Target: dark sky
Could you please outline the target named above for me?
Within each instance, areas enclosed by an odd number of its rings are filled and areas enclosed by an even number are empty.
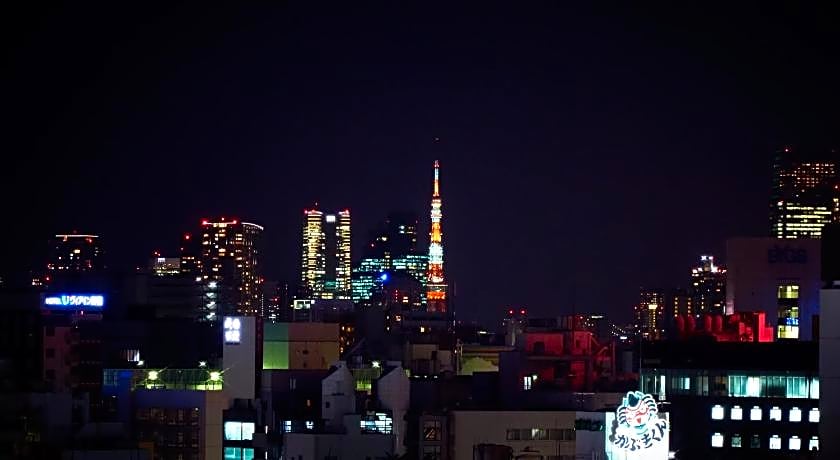
[[[457,284],[460,317],[495,320],[506,305],[527,306],[533,314],[553,315],[569,311],[604,311],[627,320],[639,286],[685,286],[691,265],[702,252],[721,253],[726,237],[766,233],[769,167],[773,151],[782,144],[829,144],[837,140],[839,92],[837,15],[792,2],[783,8],[738,2],[698,7],[626,6],[576,10],[546,2],[477,3],[466,5],[390,2],[375,6],[312,4],[216,8],[205,4],[127,9],[124,1],[98,5],[76,2],[72,5],[0,11],[3,44],[2,99],[2,264],[6,272],[40,265],[49,234],[74,230],[103,234],[112,266],[139,264],[154,249],[175,251],[180,234],[212,215],[236,216],[266,225],[266,273],[270,279],[297,279],[302,208],[317,200],[326,208],[351,208],[356,249],[369,228],[391,209],[415,210],[427,230],[432,160],[441,159],[446,271]]]

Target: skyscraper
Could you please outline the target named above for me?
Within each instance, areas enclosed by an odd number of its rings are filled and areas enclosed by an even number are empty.
[[[351,219],[349,210],[343,210],[336,214],[326,214],[316,209],[306,209],[304,215],[302,238],[301,279],[299,297],[306,299],[351,299]]]
[[[652,340],[658,339],[662,337],[664,325],[663,318],[665,307],[665,301],[663,291],[656,289],[646,289],[642,288],[640,291],[640,299],[634,310],[634,326],[636,330],[636,334],[641,338]]]
[[[49,258],[47,264],[47,271],[56,275],[97,271],[103,267],[99,235],[90,234],[57,234],[50,242]]]
[[[262,300],[260,250],[263,227],[256,224],[222,218],[216,222],[202,220],[202,239],[201,262],[202,276],[208,287],[206,311],[207,319],[215,320],[218,316],[235,314],[249,316],[260,315]]]
[[[417,246],[417,232],[418,218],[414,213],[406,212],[392,212],[387,215],[385,220],[370,233],[369,242],[364,252],[366,258],[389,258],[394,259],[403,257],[410,254],[416,254]]]
[[[181,273],[187,275],[192,275],[197,277],[202,274],[202,265],[200,241],[195,239],[190,233],[185,233],[182,238],[180,249],[180,261],[179,268]]]
[[[827,152],[823,154],[796,152],[791,148],[787,147],[777,152],[773,168],[773,179],[770,210],[771,235],[778,238],[820,238],[823,225],[837,219],[840,211],[837,156],[836,152]]]
[[[434,171],[433,192],[431,206],[431,226],[429,250],[429,261],[427,291],[427,310],[433,312],[447,312],[447,286],[444,275],[444,265],[442,237],[442,201],[440,193],[439,163],[436,159],[434,163]]]
[[[700,265],[692,269],[691,278],[691,290],[692,304],[695,314],[711,313],[714,314],[721,314],[725,313],[726,295],[725,289],[726,285],[726,270],[724,267],[715,265],[713,256],[709,255],[701,255]]]
[[[358,304],[363,304],[370,299],[372,294],[382,288],[389,276],[395,275],[399,278],[404,271],[420,283],[421,291],[419,307],[426,307],[426,286],[428,275],[428,256],[417,252],[417,217],[411,212],[390,212],[382,223],[369,233],[369,240],[363,251],[364,257],[353,267],[352,300]]]

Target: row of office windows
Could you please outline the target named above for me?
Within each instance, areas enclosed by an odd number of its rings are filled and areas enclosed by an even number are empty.
[[[527,428],[525,429],[508,429],[506,432],[506,439],[510,441],[550,440],[565,441],[572,441],[576,439],[575,430],[573,429],[554,429],[532,428]]]
[[[803,439],[798,436],[792,436],[787,438],[786,447],[783,439],[778,435],[773,435],[765,440],[758,434],[754,434],[750,436],[743,436],[740,434],[736,433],[728,436],[729,440],[728,446],[732,448],[739,448],[746,447],[756,449],[766,448],[772,450],[782,450],[784,446],[788,450],[798,451],[803,449]],[[726,440],[727,436],[721,433],[717,432],[711,435],[711,446],[714,448],[722,448],[727,445]],[[807,451],[819,451],[819,440],[817,436],[813,436],[808,440],[807,447]]]
[[[803,412],[799,407],[794,407],[787,411],[787,416],[785,417],[781,408],[777,406],[772,406],[768,412],[768,419],[771,421],[778,421],[801,422],[803,419]],[[711,418],[714,420],[726,420],[726,409],[721,405],[714,405],[711,410]],[[744,420],[744,410],[741,406],[735,405],[729,409],[729,420]],[[764,417],[764,412],[760,406],[753,406],[749,411],[749,420],[754,421],[761,421]],[[820,416],[820,412],[818,408],[811,408],[807,414],[807,420],[812,423],[819,423]]]
[[[650,394],[657,395],[660,400],[665,400],[669,394],[680,395],[742,397],[764,397],[787,398],[819,399],[819,379],[815,377],[780,375],[765,375],[761,376],[741,374],[728,374],[709,375],[703,371],[667,371],[663,373],[650,372],[644,374],[641,383],[642,391]]]

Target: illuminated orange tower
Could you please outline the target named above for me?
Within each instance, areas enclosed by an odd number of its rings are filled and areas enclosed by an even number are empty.
[[[442,219],[439,173],[439,163],[436,159],[434,163],[434,172],[433,193],[431,205],[431,226],[429,250],[428,280],[427,287],[427,310],[431,312],[447,312],[447,286],[445,282],[443,264],[443,252],[441,223]]]

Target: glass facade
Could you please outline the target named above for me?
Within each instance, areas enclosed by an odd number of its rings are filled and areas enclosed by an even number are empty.
[[[762,375],[743,373],[719,373],[703,370],[670,370],[658,372],[654,370],[645,371],[641,379],[641,391],[652,394],[661,395],[660,399],[667,399],[668,395],[721,396],[732,397],[787,398],[819,399],[819,377],[800,375]]]

